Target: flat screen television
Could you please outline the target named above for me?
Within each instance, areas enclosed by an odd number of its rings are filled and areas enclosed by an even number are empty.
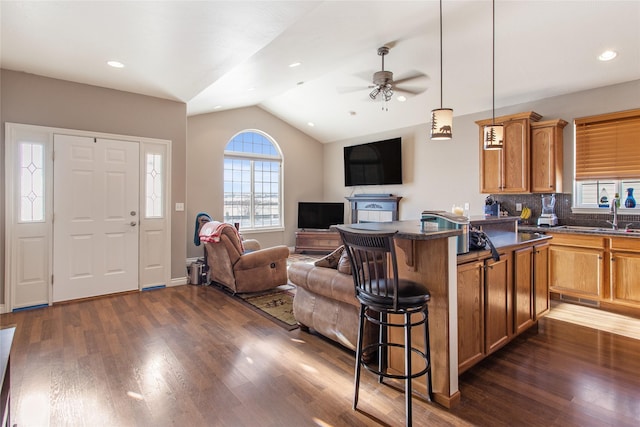
[[[340,202],[298,202],[298,228],[303,229],[316,229],[321,230],[328,229],[333,225],[344,223],[344,203]]]
[[[395,138],[364,144],[344,147],[344,158],[345,186],[381,185],[402,184],[402,171],[401,138]]]

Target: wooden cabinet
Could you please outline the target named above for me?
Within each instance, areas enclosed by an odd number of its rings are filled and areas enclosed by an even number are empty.
[[[507,343],[512,332],[512,284],[511,263],[511,254],[501,254],[500,261],[486,260],[485,277],[485,354],[490,354]]]
[[[610,238],[610,270],[611,296],[612,302],[628,306],[633,306],[640,307],[640,239],[622,238]]]
[[[530,123],[540,120],[541,116],[534,112],[527,112],[495,118],[495,124],[504,124],[504,131],[503,148],[499,150],[483,150],[484,139],[483,127],[492,123],[492,118],[475,122],[479,125],[480,144],[480,193],[524,193],[529,192],[530,186],[529,180],[530,174]]]
[[[320,230],[318,231],[302,231],[296,232],[296,244],[295,253],[306,253],[310,252],[321,253],[328,253],[334,250],[342,244],[340,236],[338,232],[330,231],[324,231]]]
[[[533,276],[534,312],[535,320],[537,320],[546,314],[550,310],[549,279],[549,275],[548,271],[549,265],[549,243],[539,245],[535,245],[533,249]]]
[[[531,246],[514,251],[514,292],[513,296],[514,316],[514,333],[520,333],[533,325],[535,316],[534,313],[533,291],[534,275],[534,248]]]
[[[532,123],[531,124],[531,192],[536,193],[551,193],[562,192],[563,166],[563,129],[568,123],[561,119]]]
[[[554,233],[549,252],[549,285],[551,290],[566,295],[593,300],[598,300],[603,294],[604,288],[604,265],[605,253],[604,238],[599,236]]]
[[[484,358],[484,261],[478,261],[459,265],[457,273],[458,291],[458,355],[459,373],[463,372]]]

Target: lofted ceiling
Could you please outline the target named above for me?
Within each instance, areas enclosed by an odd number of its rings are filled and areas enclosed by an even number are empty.
[[[10,1],[0,1],[1,68],[185,102],[190,115],[257,105],[320,141],[326,143],[429,122],[429,111],[440,106],[439,1]],[[496,108],[602,86],[640,79],[640,0],[534,1],[496,0],[495,95]],[[492,8],[490,0],[444,0],[443,5],[443,106],[453,108],[456,115],[492,110]],[[401,102],[394,97],[383,110],[384,102],[368,98],[372,76],[382,65],[376,49],[384,45],[392,47],[385,59],[385,69],[393,71],[395,80],[418,72],[426,75],[402,87],[420,92]],[[596,59],[605,48],[618,51],[618,57],[607,63]],[[108,60],[121,61],[126,67],[118,69],[105,65]]]

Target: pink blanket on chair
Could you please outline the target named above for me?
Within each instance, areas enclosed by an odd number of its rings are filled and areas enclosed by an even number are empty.
[[[219,243],[222,233],[225,228],[230,228],[235,234],[241,248],[241,253],[245,251],[242,243],[242,239],[239,233],[236,228],[232,225],[228,223],[224,223],[216,221],[210,221],[203,225],[199,233],[200,240],[203,242]]]

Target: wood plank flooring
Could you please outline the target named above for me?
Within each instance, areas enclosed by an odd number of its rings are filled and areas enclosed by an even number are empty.
[[[17,325],[12,358],[12,425],[25,426],[352,426],[403,425],[404,396],[389,386],[380,385],[369,375],[364,375],[361,386],[359,411],[351,410],[353,354],[320,337],[297,330],[289,332],[222,293],[203,287],[185,285],[166,289],[112,296],[0,316],[0,326]],[[460,377],[461,405],[451,410],[414,398],[414,426],[636,426],[640,424],[640,341],[547,318],[540,323],[538,334],[525,334]]]

